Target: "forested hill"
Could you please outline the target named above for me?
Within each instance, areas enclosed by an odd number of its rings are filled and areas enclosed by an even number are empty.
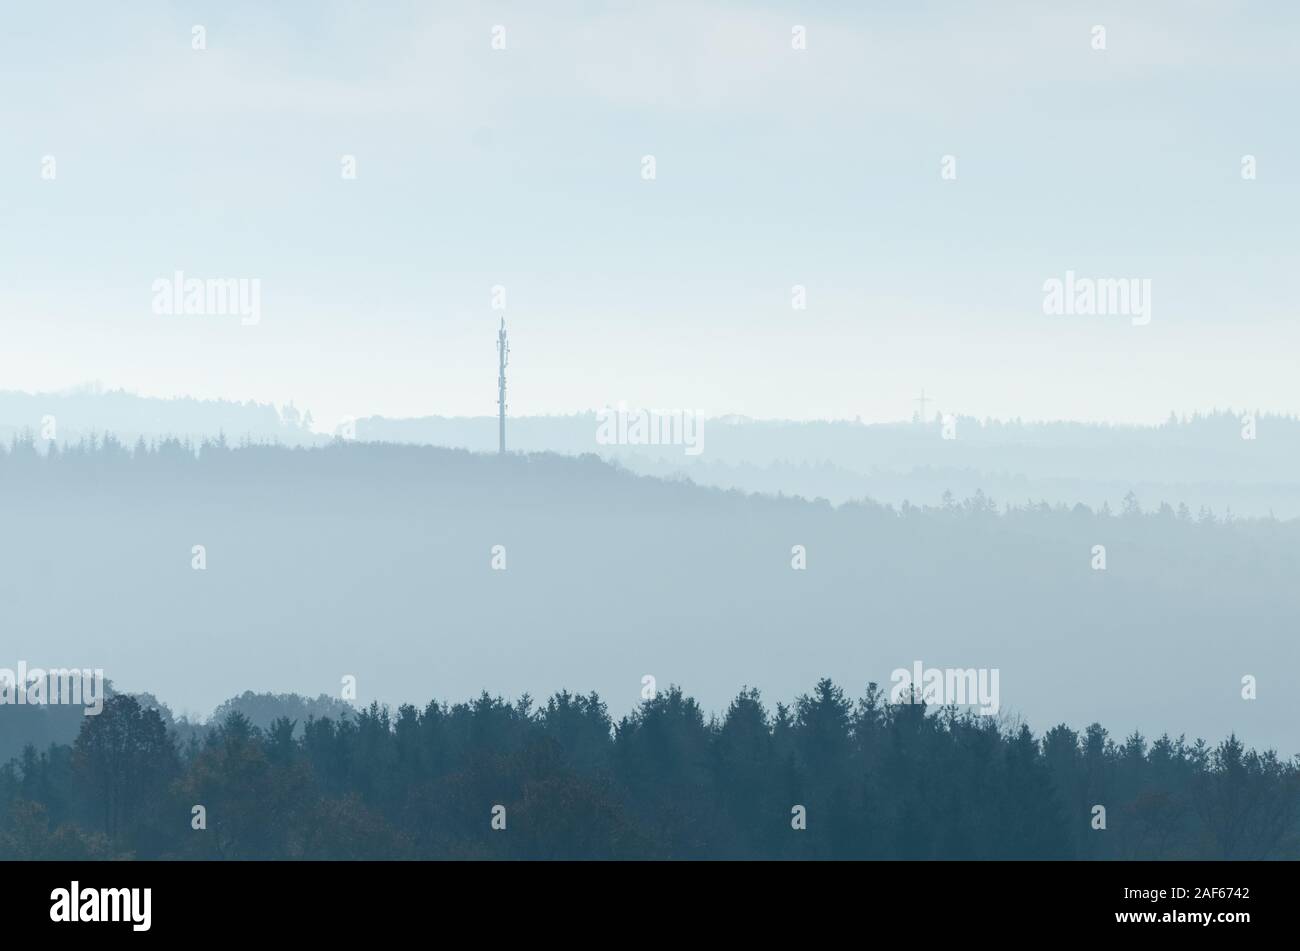
[[[754,496],[634,475],[591,456],[489,455],[427,447],[340,443],[317,449],[208,445],[196,454],[173,442],[135,450],[107,441],[47,454],[21,442],[0,455],[0,600],[6,610],[5,666],[100,667],[124,691],[151,690],[180,710],[204,712],[243,690],[337,695],[343,678],[355,677],[359,703],[493,693],[542,695],[581,682],[621,708],[638,700],[644,677],[685,686],[707,709],[722,709],[739,681],[785,697],[824,674],[848,684],[889,683],[892,670],[913,666],[999,670],[1002,711],[1039,723],[1108,723],[1115,731],[1214,737],[1235,733],[1252,745],[1296,753],[1300,702],[1285,673],[1297,667],[1299,523],[1214,517],[1173,506],[1099,513],[1081,507],[1007,506],[982,495],[925,508]],[[1242,699],[1245,676],[1258,681],[1257,699]]]
[[[43,447],[51,442],[72,446],[84,439],[109,434],[129,444],[142,437],[150,441],[171,437],[196,444],[224,433],[233,442],[246,441],[315,444],[327,440],[311,431],[314,424],[309,411],[297,409],[291,402],[280,408],[264,403],[197,399],[184,397],[167,399],[146,397],[93,384],[55,393],[35,393],[0,391],[0,440],[33,438]]]
[[[684,446],[600,442],[597,414],[515,416],[508,424],[511,449],[579,455],[593,452],[645,475],[687,475],[698,484],[841,501],[869,498],[888,503],[938,504],[946,490],[962,498],[979,491],[1005,501],[1045,500],[1055,503],[1118,507],[1130,490],[1148,507],[1167,501],[1242,515],[1300,517],[1300,419],[1249,409],[1173,414],[1158,426],[978,419],[955,412],[947,440],[938,417],[897,423],[759,420],[737,417],[702,419],[696,453],[686,454]],[[161,399],[88,387],[57,394],[0,393],[0,440],[31,434],[42,447],[52,441],[64,446],[110,432],[127,444],[173,437],[196,443],[223,435],[231,444],[275,442],[295,446],[323,446],[337,433],[370,441],[494,451],[498,440],[496,416],[395,419],[374,415],[353,420],[312,419],[309,408],[217,400]]]
[[[1056,421],[990,420],[955,413],[946,439],[941,418],[896,422],[758,420],[743,417],[703,418],[698,457],[732,463],[834,463],[860,472],[880,467],[955,465],[1004,470],[1038,477],[1071,476],[1090,478],[1114,475],[1118,468],[1132,479],[1249,481],[1292,480],[1300,458],[1300,419],[1255,411],[1223,410],[1170,417],[1158,426]],[[563,416],[531,416],[510,420],[511,445],[523,451],[590,452],[641,452],[666,457],[687,455],[682,445],[602,445],[596,440],[601,418],[595,412]],[[439,445],[485,451],[496,449],[496,417],[429,417],[410,419],[363,418],[355,422],[360,439]]]
[[[1290,416],[1227,411],[1171,417],[1157,426],[984,420],[956,414],[946,435],[942,421],[867,424],[849,421],[788,421],[735,418],[702,420],[697,453],[688,454],[683,445],[602,444],[596,440],[600,422],[595,414],[523,418],[510,421],[510,445],[523,451],[597,452],[645,475],[685,474],[698,483],[753,492],[794,494],[837,502],[867,498],[890,503],[937,504],[946,490],[963,497],[979,492],[1012,502],[1034,500],[1117,508],[1130,490],[1151,507],[1163,501],[1243,514],[1287,518],[1300,516],[1300,421]],[[369,418],[356,421],[357,434],[363,439],[493,450],[497,440],[496,418],[426,418],[403,420]]]

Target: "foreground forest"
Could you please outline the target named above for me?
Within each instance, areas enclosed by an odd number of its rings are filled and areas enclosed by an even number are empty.
[[[1162,736],[1153,743],[1136,734],[1118,743],[1096,723],[1079,734],[1062,725],[1036,737],[1027,727],[922,704],[890,704],[873,683],[856,702],[827,679],[791,704],[768,709],[755,690],[741,690],[720,718],[707,718],[696,701],[671,687],[615,723],[599,696],[558,693],[541,706],[483,696],[469,703],[367,709],[300,722],[278,715],[261,727],[254,722],[282,709],[306,710],[302,698],[245,695],[208,728],[176,723],[149,699],[115,694],[98,717],[86,717],[73,745],[30,746],[0,770],[0,859],[354,859],[737,858],[1030,859],[1300,859],[1300,764],[1246,749],[1232,736],[1215,746]]]

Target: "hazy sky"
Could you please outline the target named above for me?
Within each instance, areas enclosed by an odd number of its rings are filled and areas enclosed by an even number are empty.
[[[50,390],[93,379],[147,394],[295,401],[326,427],[342,415],[491,414],[495,398],[493,285],[504,285],[513,344],[511,408],[517,414],[578,411],[615,403],[772,417],[905,418],[923,386],[944,410],[996,416],[1145,420],[1216,405],[1300,412],[1297,212],[1300,208],[1300,6],[1284,3],[758,3],[662,0],[654,3],[253,3],[9,4],[0,49],[0,389]],[[1043,315],[1043,282],[1066,273],[1151,280],[1151,323],[1139,327],[1124,316]],[[151,283],[178,270],[191,277],[260,279],[262,320],[153,314]],[[956,181],[940,178],[942,156],[956,156]],[[794,284],[807,287],[807,310],[791,308]],[[1244,154],[1256,156],[1257,180],[1241,178]],[[807,49],[792,50],[793,26],[807,27]],[[642,156],[656,157],[656,180],[642,180]],[[206,50],[192,49],[193,25],[206,27]],[[342,177],[342,156],[356,156],[356,180]],[[1093,26],[1106,27],[1106,50],[1093,50]],[[490,48],[496,24],[505,27],[506,50]]]

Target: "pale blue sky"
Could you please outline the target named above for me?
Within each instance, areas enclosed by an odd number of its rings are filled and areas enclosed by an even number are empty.
[[[343,415],[491,414],[495,395],[493,284],[506,285],[514,353],[512,412],[570,412],[616,403],[776,417],[905,418],[923,385],[942,409],[980,415],[1137,420],[1223,405],[1299,412],[1298,326],[1300,13],[1288,3],[1017,3],[717,3],[652,3],[413,3],[31,4],[6,11],[0,59],[0,389],[52,390],[92,379],[150,394],[298,402],[325,426]],[[1084,276],[1151,278],[1152,324],[1135,328],[1123,317],[1044,317],[1041,284],[1069,268]],[[262,323],[246,328],[237,317],[163,317],[151,313],[150,283],[179,269],[191,276],[261,279]],[[1244,153],[1258,157],[1258,181],[1240,180]],[[791,285],[808,287],[808,310],[790,309]],[[940,181],[942,155],[957,156],[957,181]],[[807,25],[808,50],[790,49],[792,25]],[[657,157],[657,181],[640,179],[642,155]],[[207,27],[207,50],[191,50],[191,25]],[[341,179],[342,155],[357,156],[358,180]],[[1107,50],[1090,48],[1092,25],[1107,27]],[[490,49],[492,25],[505,25],[507,50]],[[56,157],[56,180],[40,179],[44,155]]]

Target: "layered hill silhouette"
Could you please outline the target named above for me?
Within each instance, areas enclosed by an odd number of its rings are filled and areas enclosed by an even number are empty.
[[[825,674],[857,691],[911,665],[999,670],[1002,714],[1040,723],[1107,723],[1115,731],[1227,736],[1292,755],[1299,700],[1287,686],[1297,663],[1297,523],[1217,517],[1172,505],[1099,513],[1082,506],[1008,505],[982,494],[921,508],[769,497],[632,474],[591,455],[487,454],[428,447],[338,442],[318,449],[207,444],[194,453],[176,441],[131,448],[109,439],[46,453],[33,442],[16,442],[0,456],[5,532],[0,544],[0,592],[11,659],[52,667],[100,667],[124,691],[150,690],[178,710],[205,713],[243,691],[338,695],[345,678],[355,678],[358,703],[494,693],[543,696],[576,682],[595,689],[617,709],[639,701],[645,677],[682,685],[709,710],[725,706],[740,682],[786,697]],[[1243,699],[1243,677],[1257,679],[1257,699]],[[1106,546],[1106,569],[1094,570],[1097,545]],[[807,568],[791,567],[801,545]]]
[[[687,476],[697,484],[841,502],[866,499],[893,504],[938,505],[947,491],[962,499],[978,492],[1017,504],[1033,501],[1118,509],[1131,491],[1149,508],[1163,501],[1238,515],[1300,517],[1300,422],[1292,417],[1253,411],[1222,411],[1174,416],[1155,426],[984,420],[955,414],[953,439],[944,439],[938,418],[896,423],[758,420],[736,417],[703,420],[701,453],[688,455],[679,445],[609,444],[599,441],[597,413],[511,418],[508,429],[510,446],[518,451],[601,455],[643,475]],[[223,435],[231,444],[270,443],[297,446],[325,446],[340,434],[362,441],[441,446],[487,452],[498,447],[495,416],[398,419],[313,420],[307,408],[215,400],[157,399],[90,386],[55,394],[0,393],[0,440],[32,436],[41,446],[53,441],[65,446],[110,433],[124,443],[176,438],[194,445]]]

